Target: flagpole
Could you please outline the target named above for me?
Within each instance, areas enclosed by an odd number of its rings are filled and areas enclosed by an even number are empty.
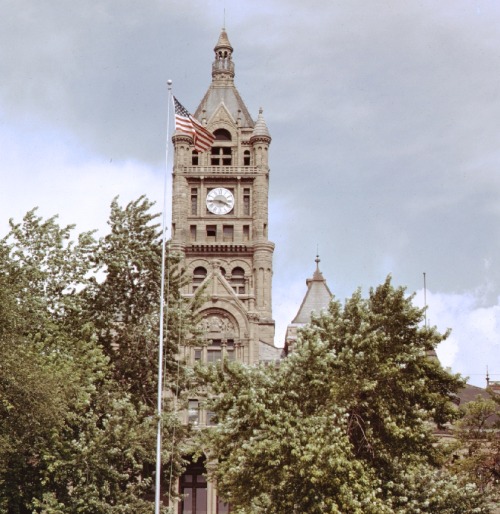
[[[163,361],[164,345],[163,341],[164,337],[164,304],[166,245],[166,240],[167,222],[166,217],[167,195],[168,161],[169,148],[170,144],[169,138],[170,128],[170,106],[172,102],[172,80],[167,80],[168,92],[167,120],[166,153],[163,206],[162,221],[162,252],[161,275],[160,300],[159,346],[158,357],[158,361],[157,426],[156,465],[155,488],[155,514],[160,514],[161,496],[161,468],[162,464],[161,459],[162,427],[163,423],[162,419],[163,397]]]

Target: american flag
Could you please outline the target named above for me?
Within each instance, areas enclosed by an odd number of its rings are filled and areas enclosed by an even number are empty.
[[[204,127],[202,126],[200,122],[190,115],[186,108],[174,97],[175,113],[175,129],[188,134],[192,135],[194,142],[194,146],[197,151],[203,152],[209,149],[215,139],[214,135]]]

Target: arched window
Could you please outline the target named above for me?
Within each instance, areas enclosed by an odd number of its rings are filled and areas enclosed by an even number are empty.
[[[244,270],[240,267],[236,267],[232,270],[231,277],[231,285],[233,289],[236,294],[245,294],[245,275]]]
[[[205,279],[207,275],[207,271],[204,267],[200,266],[199,266],[194,269],[193,274],[192,289],[193,293],[197,290],[200,285]]]
[[[213,132],[216,141],[231,141],[232,139],[231,134],[228,130],[224,129],[217,129]]]
[[[215,142],[220,142],[221,146],[213,146],[211,149],[211,165],[214,166],[224,165],[229,166],[232,164],[232,150],[231,146],[227,146],[227,143],[231,142],[232,138],[231,134],[228,130],[220,128],[222,129],[216,129],[213,133],[215,137]]]

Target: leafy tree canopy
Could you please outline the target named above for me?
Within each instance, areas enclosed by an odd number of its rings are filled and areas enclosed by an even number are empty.
[[[156,422],[153,396],[156,386],[161,260],[161,234],[150,211],[152,203],[142,197],[122,208],[115,199],[111,207],[110,234],[97,241],[91,232],[74,237],[72,226],[60,227],[55,217],[44,221],[35,210],[28,212],[20,224],[12,222],[10,231],[0,244],[0,511],[15,514],[42,512],[47,514],[151,512],[151,472],[154,467]],[[167,301],[170,305],[165,336],[166,366],[183,377],[182,367],[174,356],[185,334],[190,331],[190,315],[178,292],[182,279],[176,257],[167,256]],[[171,462],[174,473],[180,473],[182,462],[178,443],[185,435],[166,401],[164,428],[164,462]],[[175,380],[166,384],[173,389]]]
[[[302,331],[292,354],[277,367],[250,367],[228,362],[199,370],[201,382],[210,385],[213,395],[209,408],[215,412],[218,425],[202,434],[201,445],[218,464],[210,471],[220,490],[238,513],[286,513],[455,513],[487,512],[478,490],[472,484],[465,488],[442,471],[443,453],[433,437],[433,426],[454,421],[458,414],[452,400],[464,383],[462,379],[443,370],[436,359],[429,356],[447,335],[422,325],[424,311],[415,307],[403,288],[394,287],[389,278],[364,299],[358,290],[344,305],[332,300],[327,312],[317,317]]]

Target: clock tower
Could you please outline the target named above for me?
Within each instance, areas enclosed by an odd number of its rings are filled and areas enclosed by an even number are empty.
[[[268,238],[268,197],[269,175],[268,154],[271,138],[261,110],[254,122],[234,84],[233,49],[224,28],[214,49],[215,57],[212,67],[212,82],[193,116],[215,136],[211,148],[204,152],[196,152],[191,135],[176,131],[173,136],[174,150],[172,224],[172,249],[182,255],[189,281],[183,292],[188,297],[201,291],[204,301],[200,311],[205,341],[203,347],[186,349],[188,360],[212,362],[225,357],[249,364],[278,358],[279,352],[274,346],[274,325],[271,296],[273,244]]]

